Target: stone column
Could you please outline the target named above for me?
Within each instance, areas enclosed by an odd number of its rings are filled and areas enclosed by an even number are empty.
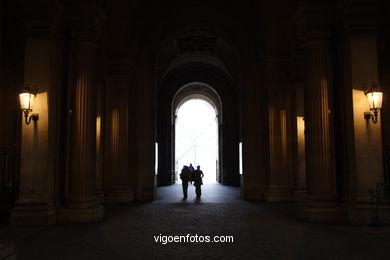
[[[305,51],[306,65],[304,97],[305,99],[305,129],[306,173],[307,196],[300,205],[300,217],[304,220],[315,222],[339,222],[343,221],[343,209],[337,204],[336,195],[335,176],[333,164],[331,140],[330,109],[330,99],[329,95],[330,87],[330,55],[329,51],[330,45],[329,41],[330,33],[327,29],[319,29],[305,33]]]
[[[4,75],[3,68],[4,64],[3,53],[3,48],[4,20],[4,3],[2,0],[0,3],[0,104],[1,104],[0,108],[2,111],[6,111],[6,87],[4,83]],[[4,147],[5,145],[5,138],[6,120],[6,116],[2,113],[1,117],[0,115],[0,120],[3,122],[0,127],[0,148]]]
[[[104,190],[104,165],[105,151],[104,147],[105,135],[105,118],[106,120],[104,109],[105,104],[104,99],[105,94],[104,89],[105,88],[104,83],[102,81],[98,81],[97,98],[97,106],[96,129],[96,176],[95,180],[97,197],[98,197],[100,202],[103,203],[105,199]]]
[[[304,121],[304,62],[301,44],[299,44],[297,39],[295,52],[290,59],[290,81],[292,85],[291,95],[292,97],[292,109],[291,113],[292,117],[293,151],[293,156],[294,160],[293,164],[294,172],[294,201],[301,201],[306,193],[305,160],[305,144]]]
[[[285,110],[281,110],[276,108],[270,107],[269,112],[269,123],[270,169],[269,183],[265,197],[266,201],[292,201],[292,184],[290,181],[290,170],[288,166],[289,158],[287,136],[287,115]]]
[[[156,138],[155,134],[156,114],[156,91],[154,60],[152,53],[146,51],[141,54],[137,79],[136,84],[136,89],[133,94],[135,97],[135,109],[136,113],[132,116],[135,126],[133,130],[136,138],[135,142],[136,164],[136,182],[134,186],[135,192],[134,190],[135,199],[142,201],[147,201],[154,200],[156,195],[156,183],[157,179],[155,173],[155,169],[154,165],[155,159],[155,142]],[[152,46],[147,46],[144,50],[148,50]]]
[[[69,196],[66,208],[62,209],[59,215],[59,221],[64,222],[89,222],[98,221],[103,218],[103,208],[100,204],[96,196],[95,175],[96,145],[96,68],[97,38],[93,32],[87,31],[73,33],[74,63],[74,85],[73,89],[71,114],[71,128],[72,134],[70,160],[69,187]]]
[[[344,123],[345,157],[348,181],[346,189],[348,201],[347,208],[347,219],[350,224],[370,224],[375,210],[375,200],[369,190],[375,191],[378,183],[384,183],[384,178],[382,142],[382,113],[378,117],[378,121],[375,125],[369,120],[365,120],[363,114],[369,110],[367,99],[363,92],[374,82],[378,82],[378,54],[377,31],[378,10],[375,1],[363,0],[358,2],[346,0],[342,2],[342,16],[343,33],[342,37],[343,49],[343,60],[345,76],[342,89],[345,96],[344,109],[350,119]],[[384,204],[381,208],[380,217],[390,216],[390,207]],[[389,96],[384,95],[384,104]],[[383,89],[383,85],[381,81],[379,86]],[[383,115],[388,111],[383,110]]]
[[[108,98],[111,99],[108,110],[110,122],[109,131],[108,130],[107,149],[108,153],[106,158],[108,162],[106,176],[107,180],[106,189],[107,195],[106,202],[131,202],[133,198],[133,194],[130,185],[129,157],[128,138],[128,112],[129,104],[128,92],[129,84],[128,80],[112,80],[110,89],[115,93],[110,93]]]
[[[268,115],[267,111],[268,103],[267,91],[260,87],[263,83],[259,72],[263,71],[262,66],[253,58],[257,55],[249,52],[251,48],[248,47],[244,57],[242,81],[242,89],[240,94],[242,95],[240,111],[241,120],[242,152],[243,174],[241,177],[241,196],[247,200],[264,200],[267,184],[266,179],[269,173],[268,160],[268,151],[269,147],[268,142]]]
[[[269,120],[269,168],[270,170],[265,197],[266,201],[292,201],[293,178],[292,173],[292,143],[291,120],[291,93],[287,80],[287,64],[285,60],[271,59],[266,61],[267,80],[269,100],[268,116]]]
[[[26,34],[24,64],[24,83],[36,87],[38,93],[32,108],[34,113],[39,113],[39,121],[33,121],[28,125],[24,123],[24,119],[21,112],[19,120],[22,122],[20,175],[19,198],[12,212],[10,223],[14,225],[50,225],[56,223],[56,206],[57,202],[56,183],[60,162],[59,134],[60,130],[58,121],[61,116],[58,112],[59,108],[60,77],[59,72],[62,64],[61,55],[61,43],[58,32],[60,26],[58,18],[58,8],[56,1],[23,1],[23,8]]]

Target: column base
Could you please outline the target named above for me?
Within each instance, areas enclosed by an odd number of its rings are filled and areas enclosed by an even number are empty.
[[[294,191],[293,196],[294,198],[292,199],[296,202],[300,202],[303,201],[306,195],[306,189],[304,188],[296,188]]]
[[[386,205],[380,205],[378,208],[375,203],[363,202],[358,202],[347,206],[347,220],[348,224],[356,225],[375,226],[382,226],[390,224],[390,206]]]
[[[4,244],[0,243],[0,259],[3,260],[16,260],[17,258],[17,256],[15,250],[15,246],[12,244]]]
[[[107,195],[105,201],[111,203],[128,203],[133,201],[133,193],[128,189],[125,189],[121,190],[109,190],[107,191]]]
[[[249,191],[245,190],[243,196],[244,194],[244,199],[250,201],[263,201],[264,199],[264,193],[263,193],[259,191]]]
[[[59,213],[57,219],[59,223],[89,223],[98,222],[102,220],[104,216],[104,211],[103,206],[99,205],[93,208],[64,208],[59,210]]]
[[[299,218],[304,221],[315,223],[346,223],[346,218],[344,209],[338,205],[333,202],[329,202],[329,205],[327,205],[322,201],[317,203],[319,204],[317,206],[315,202],[311,201],[308,205],[306,202],[302,202],[299,206]]]
[[[152,192],[139,192],[137,195],[137,201],[144,202],[152,201],[156,198],[155,197],[154,191],[150,191]]]
[[[274,185],[276,186],[270,186],[265,195],[265,201],[270,202],[290,202],[293,200],[291,187],[290,188],[286,186],[278,186]]]
[[[103,189],[97,189],[96,194],[96,196],[99,202],[102,204],[105,202],[105,191],[104,193]]]
[[[56,223],[56,210],[54,206],[49,206],[44,203],[35,203],[21,202],[17,202],[15,207],[12,211],[10,219],[10,225],[18,225],[22,226],[24,225],[41,226],[45,226],[52,225]]]

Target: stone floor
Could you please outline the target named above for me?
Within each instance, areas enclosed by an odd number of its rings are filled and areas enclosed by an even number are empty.
[[[79,225],[59,225],[51,227],[18,227],[0,226],[0,241],[15,243],[19,259],[148,259],[270,259],[390,259],[390,228],[364,227],[357,227],[338,225],[324,225],[299,222],[296,216],[296,208],[294,204],[271,203],[250,203],[239,199],[239,189],[215,184],[204,185],[202,200],[195,200],[193,185],[189,187],[189,198],[184,201],[181,197],[181,185],[159,188],[159,199],[149,203],[134,203],[130,205],[106,205],[106,220],[100,223]],[[234,237],[234,243],[169,243],[165,245],[154,242],[154,236],[165,235],[196,235],[201,236],[228,235]]]

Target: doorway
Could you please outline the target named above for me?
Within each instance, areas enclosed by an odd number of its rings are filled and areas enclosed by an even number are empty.
[[[217,128],[211,131],[215,133],[217,145],[207,145],[207,149],[215,150],[216,155],[209,156],[216,165],[206,172],[213,172],[208,180],[226,185],[239,186],[240,182],[238,167],[238,108],[235,91],[229,79],[220,73],[202,65],[191,65],[167,76],[161,82],[158,93],[157,124],[158,162],[157,187],[165,186],[180,182],[179,181],[178,175],[184,165],[191,163],[195,166],[199,164],[202,170],[206,170],[200,161],[200,148],[198,142],[189,141],[184,147],[185,151],[176,151],[177,147],[176,131],[180,131],[179,126],[176,126],[181,117],[178,113],[181,108],[186,106],[187,101],[199,100],[205,106],[212,107],[213,113],[209,122]],[[183,156],[183,162],[179,162],[179,158],[187,151],[190,155],[186,160]],[[190,135],[193,139],[197,139],[197,136]],[[208,152],[202,152],[202,154],[211,154]],[[197,157],[195,162],[195,153]]]
[[[217,182],[218,174],[218,116],[218,112],[213,105],[206,100],[207,98],[200,95],[197,98],[191,99],[183,103],[176,109],[175,118],[175,172],[178,174],[174,177],[176,182],[180,183],[179,174],[183,165],[188,165],[191,163],[195,169],[198,165],[204,174],[203,183],[213,183]]]

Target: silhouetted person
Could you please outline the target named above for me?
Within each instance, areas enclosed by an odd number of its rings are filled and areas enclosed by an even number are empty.
[[[187,198],[188,188],[188,183],[190,180],[190,173],[188,167],[189,166],[183,166],[183,167],[180,174],[180,179],[182,180],[183,196],[185,200]]]
[[[193,168],[192,164],[191,162],[188,168],[190,173],[190,181],[192,181],[192,175],[194,171],[194,166]]]
[[[197,166],[197,168],[194,172],[193,174],[193,178],[195,189],[196,194],[197,198],[200,198],[201,194],[201,185],[203,185],[202,179],[204,176],[203,172],[200,170],[200,166]]]

